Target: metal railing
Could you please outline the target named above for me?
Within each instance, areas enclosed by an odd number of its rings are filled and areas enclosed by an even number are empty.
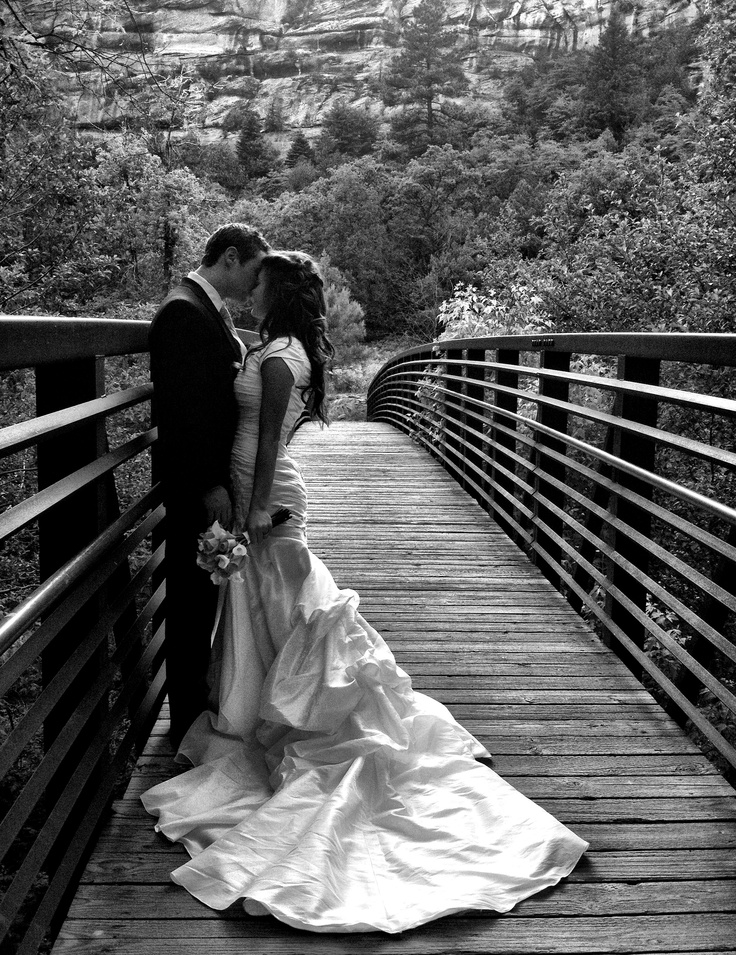
[[[0,430],[0,454],[9,472],[22,454],[31,455],[37,485],[13,501],[0,517],[0,535],[10,567],[14,544],[23,541],[25,562],[35,563],[32,591],[0,618],[0,870],[4,892],[0,906],[0,947],[30,955],[58,928],[110,800],[129,772],[131,759],[147,740],[165,694],[164,638],[163,509],[160,486],[154,481],[156,433],[150,422],[151,385],[147,380],[148,322],[58,318],[0,317],[0,374],[31,368],[36,414]],[[116,356],[139,357],[141,383],[105,394],[127,378],[120,368],[110,374],[110,364],[135,361]]]
[[[14,502],[0,517],[0,540],[5,541],[29,528],[29,558],[36,557],[39,586],[0,620],[0,688],[2,731],[0,766],[4,801],[0,832],[0,850],[6,886],[0,908],[0,940],[19,953],[34,954],[66,904],[100,821],[132,752],[147,738],[164,696],[162,605],[165,591],[161,571],[164,548],[160,527],[164,512],[159,489],[150,478],[142,494],[120,514],[115,484],[115,473],[129,462],[148,458],[157,432],[133,410],[147,405],[153,390],[149,383],[105,396],[105,357],[147,352],[148,322],[0,317],[0,371],[34,368],[36,416],[0,430],[0,456],[12,462],[20,452],[34,448],[37,485],[27,498]],[[108,446],[106,422],[122,414],[138,428],[111,451]]]
[[[370,384],[368,418],[391,423],[422,443],[500,524],[681,723],[690,722],[705,749],[728,771],[736,766],[733,732],[736,716],[736,396],[736,335],[563,334],[444,341],[408,349],[389,360]]]

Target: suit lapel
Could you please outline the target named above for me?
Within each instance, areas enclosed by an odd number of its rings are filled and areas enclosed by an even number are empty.
[[[220,330],[234,358],[238,361],[242,360],[242,351],[222,316],[215,307],[211,299],[200,285],[186,277],[182,281],[182,286],[194,296],[203,309]]]

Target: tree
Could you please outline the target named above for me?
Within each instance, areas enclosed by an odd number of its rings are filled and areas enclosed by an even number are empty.
[[[646,105],[646,90],[641,69],[638,64],[636,47],[631,38],[619,7],[614,5],[607,25],[601,35],[599,45],[591,52],[585,78],[583,93],[585,118],[594,136],[609,128],[617,143],[622,143],[626,131],[633,125]]]
[[[697,97],[695,87],[691,80],[693,64],[699,61],[701,54],[696,42],[703,25],[701,18],[692,22],[676,23],[647,36],[640,36],[634,40],[639,64],[645,74],[649,100],[654,103],[666,87],[673,88],[685,98],[691,106]]]
[[[98,215],[86,224],[92,235],[92,248],[108,255],[115,264],[115,272],[107,281],[109,298],[155,301],[166,294],[174,278],[187,270],[197,259],[207,235],[221,221],[227,207],[223,193],[183,169],[166,167],[159,157],[151,154],[141,136],[127,135],[106,143],[97,153],[94,166],[87,172],[100,194]],[[96,276],[102,293],[105,289],[104,277]]]
[[[378,121],[367,109],[351,106],[343,101],[337,101],[323,118],[322,129],[318,142],[318,148],[328,152],[333,151],[348,157],[358,157],[370,153],[377,139],[378,133]],[[324,148],[329,144],[329,149]]]
[[[284,162],[286,166],[291,168],[302,162],[312,163],[314,159],[314,152],[304,133],[300,129],[293,138],[289,149],[286,155]]]
[[[219,184],[225,189],[236,193],[243,188],[248,178],[247,174],[237,155],[228,142],[222,141],[213,143],[201,144],[198,149],[194,160],[186,163],[195,175]]]
[[[359,347],[365,340],[364,310],[351,296],[349,282],[340,270],[333,266],[327,253],[323,253],[317,261],[324,280],[324,290],[326,306],[326,315],[330,337],[336,350],[336,361],[344,365],[357,355]]]
[[[402,39],[402,49],[393,61],[384,82],[384,99],[390,105],[401,104],[409,109],[418,107],[421,111],[423,131],[427,144],[438,141],[436,126],[442,97],[459,96],[469,85],[461,65],[461,54],[456,44],[456,33],[446,27],[447,15],[444,0],[423,0],[415,9],[413,21],[407,24]]]
[[[101,305],[126,299],[157,299],[167,291],[172,278],[191,262],[211,225],[223,216],[222,195],[209,191],[188,172],[168,164],[164,157],[151,151],[151,139],[144,133],[126,133],[102,142],[77,131],[56,89],[58,78],[43,54],[26,54],[27,70],[18,62],[9,70],[0,86],[0,310],[22,313],[52,311],[61,314],[91,314]]]
[[[96,214],[97,202],[93,185],[89,182],[86,171],[94,159],[94,149],[76,135],[59,95],[54,92],[56,78],[43,54],[26,53],[24,60],[5,69],[0,90],[0,311],[38,309],[45,298],[56,301],[63,293],[64,285],[73,286],[77,262],[87,259],[103,270],[108,265],[87,244],[87,223]],[[82,289],[86,286],[76,274]]]
[[[261,118],[252,107],[246,106],[239,114],[240,129],[237,142],[236,153],[246,179],[259,178],[268,174],[274,167],[276,160],[276,153],[264,137]]]

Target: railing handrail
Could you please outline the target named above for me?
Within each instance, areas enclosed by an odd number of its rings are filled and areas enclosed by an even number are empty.
[[[148,337],[151,321],[144,320],[35,316],[20,316],[0,315],[0,371],[6,371],[54,364],[72,360],[143,353],[148,351]],[[246,344],[252,344],[259,339],[257,333],[237,327],[237,332]]]
[[[21,316],[0,316],[0,371],[42,366],[71,360],[141,353],[148,351],[148,333],[151,323],[146,320]]]
[[[428,349],[440,351],[473,349],[480,350],[516,350],[528,352],[566,352],[604,356],[620,356],[656,359],[666,361],[736,366],[736,333],[650,333],[627,332],[623,333],[542,333],[531,335],[502,335],[444,340],[412,346],[398,352],[383,364],[375,376],[374,381],[390,366],[411,356],[426,354]]]

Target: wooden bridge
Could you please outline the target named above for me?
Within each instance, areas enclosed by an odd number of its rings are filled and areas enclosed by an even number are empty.
[[[250,918],[237,906],[215,914],[168,880],[184,851],[156,834],[138,799],[142,790],[177,772],[168,738],[160,659],[161,638],[157,540],[119,586],[138,597],[136,618],[127,619],[124,599],[95,605],[98,624],[60,660],[47,656],[47,678],[0,750],[18,761],[29,732],[47,720],[44,754],[0,826],[9,855],[12,836],[46,765],[60,792],[34,809],[47,814],[34,843],[19,860],[0,912],[6,916],[33,864],[49,871],[47,887],[16,950],[32,955],[49,925],[71,905],[53,946],[53,955],[160,955],[323,952],[428,953],[736,953],[736,795],[713,761],[729,773],[729,729],[673,669],[672,657],[720,702],[732,703],[731,633],[733,598],[733,499],[709,497],[694,482],[679,491],[689,508],[664,506],[667,461],[653,467],[621,438],[661,427],[668,383],[632,387],[641,416],[644,393],[660,405],[658,421],[640,421],[628,431],[621,407],[583,406],[606,430],[617,415],[619,431],[596,442],[549,413],[574,414],[576,397],[523,389],[508,376],[551,374],[546,383],[582,385],[557,356],[583,352],[559,342],[456,343],[449,355],[415,349],[384,369],[371,390],[372,422],[338,423],[326,431],[307,425],[293,442],[310,492],[310,545],[326,561],[339,585],[359,591],[362,612],[385,637],[418,689],[438,698],[494,753],[493,769],[589,841],[592,847],[569,879],[502,916],[479,912],[442,919],[402,935],[323,936],[294,930],[270,918]],[[103,557],[156,533],[156,489],[125,532],[101,531],[0,625],[0,688],[7,693],[30,660],[65,635],[80,588],[90,597],[90,575],[109,582],[121,559],[100,574]],[[631,479],[617,507],[592,489],[585,497],[609,532],[561,502],[559,459],[564,453],[569,495],[584,496],[575,475],[591,469],[579,453],[583,439],[604,464],[593,479],[599,487]],[[699,544],[699,564],[687,571],[687,588],[700,587],[709,599],[703,604],[674,584],[673,569],[686,572],[683,546],[669,547],[660,526],[644,527],[643,506],[616,545],[639,495],[655,521],[670,513],[682,540],[689,525]],[[715,412],[729,423],[736,406],[728,397],[678,392],[678,409],[707,408],[715,468],[732,468],[727,440],[713,441]],[[66,426],[73,417],[63,409],[5,434],[5,451]],[[143,746],[127,789],[107,808],[123,757],[139,738]],[[134,396],[87,399],[88,423],[100,422],[106,405],[147,399],[146,387]],[[110,699],[84,692],[78,684],[93,668],[112,685]],[[643,527],[655,558],[670,553],[666,574],[633,552]],[[702,433],[689,422],[689,435],[666,439],[703,461]],[[510,352],[521,345],[553,356],[524,371]],[[3,515],[6,523],[40,515],[37,495]],[[651,651],[655,627],[679,648],[667,660]],[[683,729],[685,708],[689,726],[700,725],[711,760]],[[630,377],[607,378],[602,387],[625,395]],[[76,731],[67,741],[57,713],[67,711]],[[729,346],[736,365],[735,337],[723,336],[709,348]],[[109,352],[138,349],[137,341],[118,339]],[[74,899],[60,887],[76,870]],[[702,642],[718,643],[718,659],[704,653]],[[722,560],[707,562],[704,547],[719,549]],[[657,492],[646,497],[646,470]],[[65,463],[79,479],[79,460]],[[624,565],[630,581],[613,576]],[[581,563],[564,559],[574,549]],[[107,647],[98,633],[113,634]]]

